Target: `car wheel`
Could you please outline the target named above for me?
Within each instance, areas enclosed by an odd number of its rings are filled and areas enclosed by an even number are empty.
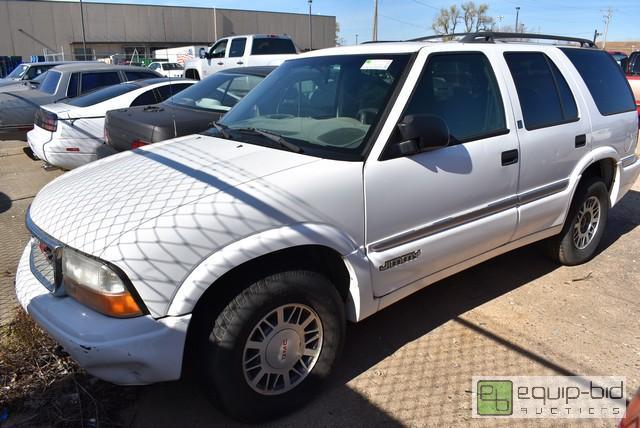
[[[200,353],[210,398],[234,418],[249,422],[268,420],[298,408],[312,398],[331,371],[342,348],[345,328],[344,305],[334,285],[320,274],[309,271],[288,271],[266,277],[252,284],[233,299],[204,330],[209,334]]]
[[[603,236],[609,209],[609,195],[606,185],[598,178],[590,178],[579,185],[575,195],[562,231],[559,235],[549,240],[549,251],[552,258],[562,264],[571,266],[583,263],[589,260],[594,256]]]

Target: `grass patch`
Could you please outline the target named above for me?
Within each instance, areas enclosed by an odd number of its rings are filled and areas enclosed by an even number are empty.
[[[122,410],[135,402],[135,388],[118,386],[101,381],[85,372],[50,338],[40,329],[25,312],[19,309],[13,322],[0,328],[0,418],[6,410],[9,416],[8,425],[33,426],[41,425],[65,427],[70,426],[94,427],[123,425]],[[4,424],[0,419],[0,427]]]

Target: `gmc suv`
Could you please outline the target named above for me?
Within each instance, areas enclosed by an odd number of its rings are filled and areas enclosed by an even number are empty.
[[[536,241],[546,240],[550,255],[562,265],[580,265],[594,256],[603,235],[609,211],[631,187],[640,173],[637,155],[638,122],[634,101],[625,77],[611,56],[584,39],[556,38],[556,45],[505,41],[512,39],[550,38],[542,35],[478,33],[445,42],[425,40],[340,47],[305,54],[284,63],[205,133],[174,139],[103,159],[59,177],[38,192],[25,219],[33,237],[22,254],[15,289],[23,308],[91,374],[119,384],[141,384],[178,379],[187,368],[205,383],[207,393],[231,415],[242,420],[263,420],[297,408],[309,399],[332,370],[344,342],[346,321],[358,322],[423,287],[490,258]]]

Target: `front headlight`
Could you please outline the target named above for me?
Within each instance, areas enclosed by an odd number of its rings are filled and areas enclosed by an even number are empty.
[[[68,248],[64,248],[62,256],[62,274],[66,294],[89,307],[109,316],[124,318],[142,315],[142,311],[120,276],[107,264]]]

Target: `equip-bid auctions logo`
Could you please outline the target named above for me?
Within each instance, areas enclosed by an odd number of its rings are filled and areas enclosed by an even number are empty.
[[[626,406],[625,395],[626,381],[625,377],[607,376],[584,377],[580,376],[508,376],[504,377],[474,376],[472,388],[472,417],[547,418],[609,418],[622,419]]]

